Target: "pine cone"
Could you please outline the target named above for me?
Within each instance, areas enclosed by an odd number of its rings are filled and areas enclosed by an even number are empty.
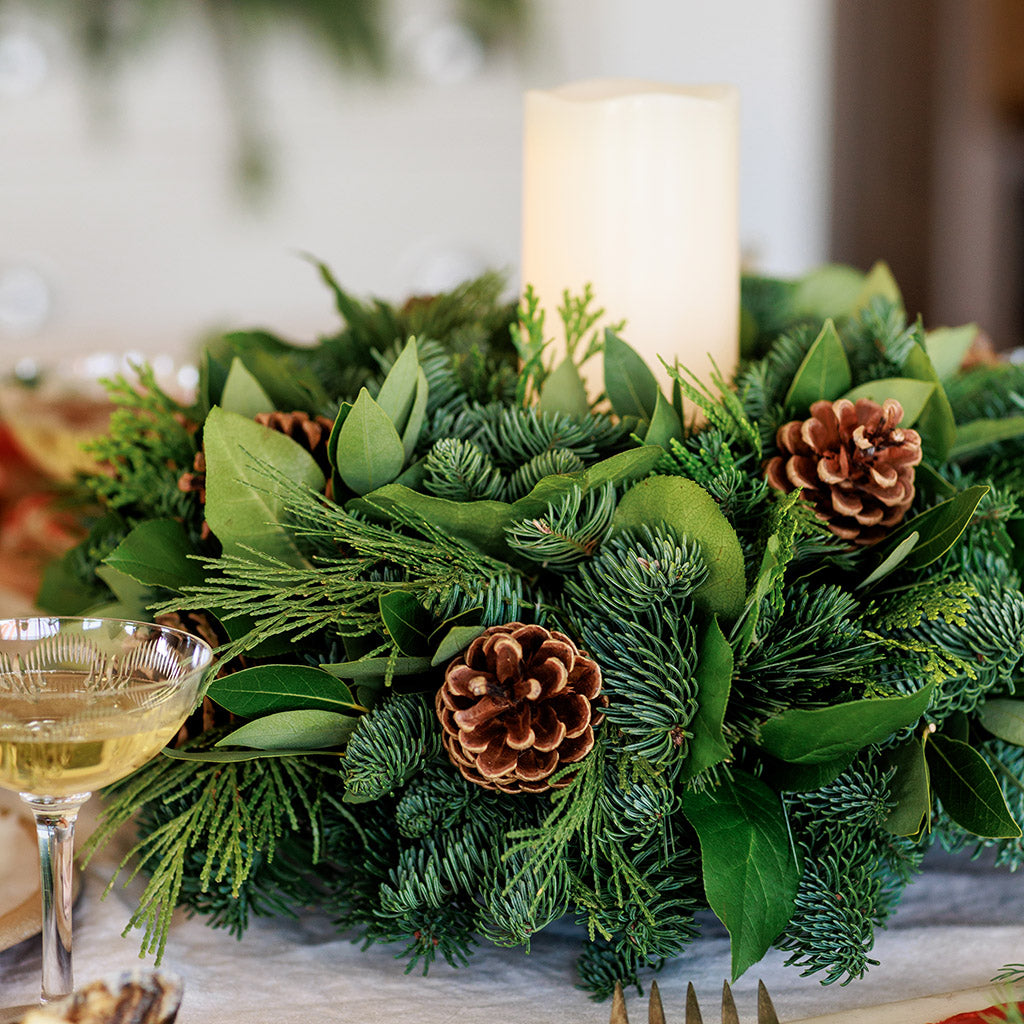
[[[450,758],[467,780],[505,793],[538,792],[567,785],[572,779],[567,775],[554,782],[548,781],[560,766],[580,762],[594,746],[594,728],[603,720],[600,670],[566,635],[538,626],[515,622],[489,628],[449,665],[435,707],[444,731],[443,741]]]
[[[797,487],[834,534],[859,546],[876,542],[903,519],[914,498],[914,467],[922,460],[921,439],[917,431],[897,426],[904,413],[899,402],[889,398],[880,406],[870,399],[860,398],[855,404],[847,399],[814,402],[809,420],[788,422],[778,429],[776,440],[782,454],[769,460],[764,473],[770,486],[787,493]]]
[[[333,421],[327,417],[320,415],[313,417],[302,411],[285,412],[276,411],[255,414],[256,422],[287,435],[309,451],[327,476],[331,476],[327,449],[327,445],[333,426]]]
[[[232,724],[235,720],[235,716],[204,696],[202,703],[185,721],[171,743],[172,747],[179,747],[188,740],[214,728]],[[224,639],[212,619],[203,611],[183,611],[157,615],[154,620],[159,625],[177,629],[198,637],[215,649]],[[229,670],[222,664],[217,676],[225,674]]]

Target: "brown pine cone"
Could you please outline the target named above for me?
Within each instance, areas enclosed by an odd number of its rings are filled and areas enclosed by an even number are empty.
[[[159,614],[153,620],[159,625],[174,628],[198,637],[216,649],[225,639],[211,618],[204,611],[182,611]],[[178,748],[188,740],[214,728],[231,724],[235,721],[235,716],[204,696],[201,704],[185,721],[170,745]],[[222,664],[217,675],[223,675],[228,669]]]
[[[178,480],[178,488],[183,492],[196,494],[201,505],[205,505],[206,499],[206,462],[204,450],[198,450],[195,455],[193,461],[193,470],[182,473]],[[201,536],[204,540],[209,537],[211,531],[209,525],[204,518],[201,531]]]
[[[507,793],[536,792],[568,785],[571,775],[551,783],[550,778],[561,766],[581,761],[594,746],[594,729],[602,720],[607,698],[601,695],[601,671],[566,635],[538,626],[515,622],[489,628],[449,665],[435,707],[444,731],[443,742],[452,761],[468,781]]]
[[[769,460],[764,471],[769,485],[786,493],[797,487],[834,534],[857,545],[868,545],[881,539],[903,519],[914,498],[914,467],[922,460],[921,439],[917,431],[897,426],[904,413],[899,402],[889,398],[881,405],[862,397],[855,404],[847,399],[814,402],[809,419],[788,422],[778,429],[776,440],[782,454]]]
[[[330,476],[330,467],[327,450],[327,445],[333,426],[333,421],[327,417],[320,415],[313,417],[302,411],[285,412],[276,411],[255,414],[256,422],[287,435],[309,451],[327,476]]]

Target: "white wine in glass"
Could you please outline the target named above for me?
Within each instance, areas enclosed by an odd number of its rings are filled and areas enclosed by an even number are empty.
[[[177,630],[148,623],[100,618],[39,617],[0,620],[0,788],[17,792],[34,814],[39,842],[43,909],[41,1002],[65,997],[73,988],[71,925],[71,880],[75,819],[92,790],[118,781],[151,759],[175,734],[196,703],[200,681],[213,656],[210,647],[200,639]]]

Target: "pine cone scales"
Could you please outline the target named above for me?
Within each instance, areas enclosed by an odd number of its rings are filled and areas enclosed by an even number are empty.
[[[466,779],[484,787],[509,793],[538,792],[567,785],[569,776],[552,783],[549,779],[561,766],[581,761],[594,746],[594,728],[603,720],[600,669],[563,634],[516,622],[489,628],[470,645],[465,654],[451,661],[435,705],[444,731],[443,740],[450,758]]]
[[[778,429],[776,440],[782,454],[771,459],[764,470],[769,485],[786,493],[798,487],[833,533],[858,545],[873,544],[903,519],[914,498],[914,468],[922,458],[920,435],[914,430],[897,426],[904,413],[899,401],[888,399],[881,405],[864,397],[853,403],[847,399],[814,402],[809,420],[788,422]]]

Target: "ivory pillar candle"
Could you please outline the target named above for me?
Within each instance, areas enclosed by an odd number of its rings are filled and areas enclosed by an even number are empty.
[[[578,295],[589,281],[599,305],[606,309],[606,322],[627,321],[622,337],[644,357],[666,387],[668,379],[657,358],[676,359],[706,381],[712,357],[725,374],[734,368],[738,359],[739,305],[738,156],[738,92],[730,86],[681,87],[626,79],[583,81],[549,91],[527,91],[525,100],[522,283],[533,285],[546,312],[546,333],[561,342],[561,325],[556,311],[565,288]],[[599,367],[589,368],[591,392],[600,391]]]

